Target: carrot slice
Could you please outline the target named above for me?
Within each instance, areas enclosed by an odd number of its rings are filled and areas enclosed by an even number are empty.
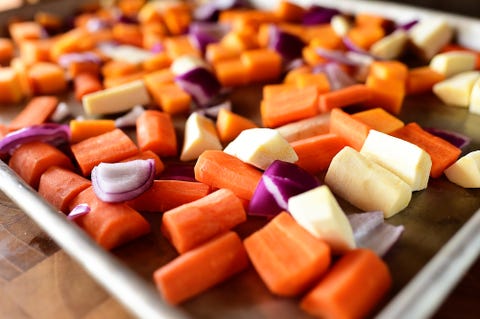
[[[317,286],[310,291],[301,301],[301,308],[312,315],[324,318],[363,318],[368,315],[379,301],[381,300],[391,287],[392,279],[387,266],[380,257],[370,250],[364,249],[356,249],[346,253],[320,281]]]
[[[395,116],[389,113],[382,108],[375,108],[363,111],[352,114],[352,117],[368,125],[372,129],[388,134],[404,126],[404,122]]]
[[[332,109],[330,119],[330,132],[339,135],[346,140],[347,144],[359,152],[366,138],[371,127],[358,119],[338,108],[334,108],[336,109]]]
[[[0,64],[6,64],[14,57],[15,51],[14,45],[12,40],[8,38],[0,38]]]
[[[329,246],[323,241],[316,238],[301,226],[286,212],[282,212],[274,218],[265,226],[248,237],[243,242],[252,263],[269,290],[273,293],[282,296],[296,296],[309,288],[326,272],[331,260]]]
[[[432,162],[432,167],[429,175],[434,178],[440,177],[445,169],[455,162],[461,154],[461,150],[443,139],[433,135],[423,129],[417,123],[413,122],[391,133],[390,135],[403,139],[416,145],[423,149],[430,155]]]
[[[284,0],[280,0],[274,11],[275,15],[280,19],[283,21],[290,22],[301,22],[302,19],[306,11],[305,8],[290,1]]]
[[[38,189],[38,193],[51,204],[59,210],[65,213],[68,213],[68,209],[71,201],[82,191],[90,186],[91,182],[83,176],[79,175],[74,172],[58,166],[51,166],[41,175]]]
[[[58,104],[58,98],[54,96],[39,96],[31,99],[21,112],[11,121],[8,125],[9,130],[12,131],[29,126],[41,124],[45,122],[55,110]]]
[[[406,90],[407,94],[418,94],[422,93],[431,92],[432,87],[437,83],[445,79],[445,75],[435,71],[428,66],[419,67],[410,69],[408,73],[406,84]]]
[[[241,240],[235,232],[228,232],[213,239],[207,243],[197,248],[179,256],[164,266],[155,271],[153,275],[154,281],[158,289],[166,301],[171,304],[178,304],[191,298],[223,281],[247,268],[249,264],[248,258]]]
[[[91,186],[78,194],[71,203],[69,209],[73,209],[77,205],[85,203],[90,207],[90,212],[79,217],[74,221],[103,248],[109,250],[119,246],[144,235],[150,232],[150,225],[138,212],[124,203],[110,203],[102,202],[96,195]]]
[[[222,151],[214,150],[207,150],[202,153],[197,160],[194,169],[195,175],[195,179],[208,185],[215,188],[226,188],[232,190],[239,198],[246,200],[250,200],[253,195],[255,189],[261,178],[262,173],[251,165],[245,163],[237,158]]]
[[[223,144],[227,144],[237,137],[243,130],[258,127],[255,123],[249,119],[242,116],[234,113],[225,109],[221,109],[218,114],[216,124],[216,128],[220,139]]]
[[[241,61],[240,57],[231,59],[221,60],[213,64],[214,71],[217,78],[221,84],[225,87],[232,87],[246,85],[248,82],[248,72],[246,67]]]
[[[50,166],[60,166],[69,169],[73,169],[72,163],[66,155],[56,148],[47,143],[39,142],[32,142],[23,144],[14,151],[9,161],[10,168],[14,171],[28,184],[37,190],[41,176]]]
[[[246,69],[246,75],[249,83],[255,83],[267,81],[272,81],[278,79],[282,70],[282,58],[280,54],[274,51],[267,49],[257,49],[255,50],[248,50],[242,53],[240,58],[242,62]]]
[[[100,135],[101,134],[112,131],[116,128],[114,120],[108,119],[88,119],[86,120],[70,120],[69,124],[71,135],[71,143],[77,143],[88,138]]]
[[[307,86],[302,88],[292,88],[290,85],[286,84],[286,90],[275,95],[270,98],[262,100],[261,107],[261,116],[264,126],[269,127],[276,127],[295,121],[313,116],[318,114],[318,93],[316,85]]]
[[[336,154],[347,145],[343,138],[335,134],[330,133],[315,136],[293,142],[291,144],[295,152],[298,156],[297,165],[310,173],[315,174],[327,169],[331,161]]]
[[[180,206],[165,212],[162,217],[162,232],[180,254],[184,253],[194,248],[199,246],[214,237],[229,230],[245,221],[247,217],[241,200],[231,191],[227,189],[220,189],[202,198]]]
[[[177,140],[174,126],[170,114],[154,110],[146,110],[137,118],[136,125],[136,131],[137,143],[141,151],[151,150],[152,151],[160,156],[174,156],[178,154],[177,145]]]
[[[81,100],[84,95],[102,90],[103,86],[100,79],[98,75],[90,72],[83,72],[76,75],[73,80],[74,82],[74,92],[76,100]]]
[[[366,86],[362,84],[355,84],[341,89],[322,94],[319,97],[319,108],[321,112],[327,112],[335,108],[340,108],[352,105],[363,103],[371,98],[371,90]]]
[[[210,193],[210,188],[208,185],[198,182],[194,182],[175,180],[155,180],[151,188],[136,198],[128,202],[129,205],[135,209],[142,212],[165,212],[187,203],[197,200],[206,196]]]
[[[120,129],[115,129],[115,130],[92,137],[72,145],[71,148],[73,154],[84,176],[88,176],[93,168],[95,166],[102,162],[115,162],[120,161],[128,157],[138,154],[139,150],[133,141]]]
[[[29,80],[30,80],[33,90],[36,94],[56,94],[61,93],[67,89],[67,83],[64,70],[58,65],[53,63],[47,62],[37,62],[30,67],[27,72]]]
[[[12,104],[19,103],[22,99],[24,97],[23,90],[20,78],[15,69],[11,67],[0,67],[0,104]]]

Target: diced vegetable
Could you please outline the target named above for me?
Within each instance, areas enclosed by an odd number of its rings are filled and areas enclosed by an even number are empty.
[[[480,172],[479,168],[480,158],[480,151],[476,150],[468,153],[459,159],[445,170],[444,172],[447,178],[452,182],[460,186],[467,188],[480,188]]]
[[[214,122],[206,117],[201,115],[197,112],[193,112],[188,118],[185,124],[184,140],[180,158],[181,161],[188,161],[197,159],[205,150],[221,150],[223,149],[216,130]]]

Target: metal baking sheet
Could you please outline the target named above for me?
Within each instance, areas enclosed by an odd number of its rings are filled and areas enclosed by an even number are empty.
[[[141,318],[180,318],[184,317],[207,318],[311,318],[298,308],[298,299],[279,298],[270,294],[252,267],[218,286],[178,307],[171,307],[163,303],[153,285],[151,277],[153,271],[173,258],[177,254],[159,232],[159,215],[144,215],[152,224],[153,233],[106,253],[73,224],[67,221],[14,174],[4,163],[0,161],[0,189],[27,214],[68,253],[75,259],[114,296],[120,300],[132,313]],[[399,242],[385,257],[393,276],[393,287],[386,299],[376,310],[375,314],[383,318],[429,317],[480,253],[480,213],[476,213],[480,206],[480,189],[462,189],[442,177],[437,179],[431,179],[426,190],[414,193],[410,204],[404,211],[387,220],[393,224],[405,226],[405,230]],[[406,122],[416,121],[423,126],[439,127],[464,133],[472,138],[471,144],[464,150],[464,154],[470,151],[480,149],[480,116],[469,113],[466,109],[447,106],[430,94],[407,98],[399,117]],[[347,12],[370,11],[403,20],[439,14],[431,11],[379,2],[355,1],[315,1],[315,3],[337,6]],[[258,102],[261,97],[261,86],[252,86],[236,89],[231,96],[235,111],[258,120]],[[480,21],[442,14],[458,29],[457,37],[461,43],[477,47],[480,31]],[[252,218],[235,230],[244,237],[264,225],[266,221],[260,218]],[[0,122],[6,122],[19,111],[19,107],[3,107],[0,111]],[[359,211],[339,198],[341,205],[347,213]],[[274,4],[269,2],[253,1],[263,7]],[[64,96],[65,100],[74,103],[68,96]],[[296,1],[302,3],[311,3],[307,1]]]

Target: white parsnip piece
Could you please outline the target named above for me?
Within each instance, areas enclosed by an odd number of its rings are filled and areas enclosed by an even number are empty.
[[[470,52],[452,51],[438,54],[433,57],[431,61],[429,66],[434,70],[439,73],[443,74],[447,78],[460,73],[471,71],[475,69],[476,60],[476,56]]]
[[[331,20],[330,21],[330,25],[335,33],[339,36],[341,37],[346,36],[348,32],[351,28],[352,26],[352,22],[346,16],[339,14],[334,16],[333,16]]]
[[[430,155],[425,151],[416,145],[406,141],[375,130],[370,130],[360,152],[364,156],[391,171],[403,180],[415,191],[421,190],[427,188],[432,163]]]
[[[399,29],[384,37],[378,41],[373,44],[370,48],[370,53],[376,57],[389,60],[398,58],[404,53],[409,39],[408,33],[406,31]]]
[[[227,153],[238,158],[243,161],[261,169],[265,170],[273,161],[278,160],[293,163],[297,161],[298,157],[293,148],[280,134],[279,132],[274,129],[266,128],[253,128],[242,131],[233,141],[228,144],[224,150]]]
[[[82,102],[84,110],[87,115],[93,115],[112,114],[127,111],[138,105],[145,105],[150,103],[151,99],[143,80],[136,80],[131,82],[99,91],[88,94],[82,98]]]
[[[444,19],[438,18],[424,18],[412,27],[409,31],[409,37],[411,42],[414,46],[421,57],[427,61],[430,61],[433,56],[439,52],[441,48],[451,41],[454,32],[452,27]]]
[[[140,48],[135,46],[129,45],[124,45],[112,46],[106,45],[100,47],[100,49],[104,55],[114,60],[124,61],[129,63],[136,64],[140,64],[154,55],[151,51]]]
[[[184,140],[180,158],[181,161],[188,161],[197,159],[205,150],[222,150],[222,146],[217,133],[214,122],[208,118],[194,111],[188,118],[185,124],[184,136]]]
[[[476,150],[469,153],[460,158],[453,164],[444,171],[444,173],[449,180],[454,183],[462,187],[467,188],[480,188],[480,150]]]
[[[333,193],[341,197],[358,208],[365,211],[382,211],[385,218],[391,217],[407,207],[411,199],[412,193],[410,186],[399,177],[387,169],[367,158],[352,148],[347,146],[340,151],[332,160],[325,177],[325,184],[328,185]]]
[[[351,227],[347,217],[327,185],[323,185],[290,198],[288,202],[288,210],[297,222],[314,236],[328,243],[334,253],[342,253],[355,248],[355,241]]]
[[[469,108],[469,112],[480,115],[480,74],[478,78],[473,85],[470,95]]]
[[[474,83],[478,80],[480,76],[480,72],[476,71],[469,71],[467,72],[463,72],[437,83],[433,87],[433,91],[436,95],[439,98],[446,104],[456,106],[465,107],[469,107],[471,94]]]

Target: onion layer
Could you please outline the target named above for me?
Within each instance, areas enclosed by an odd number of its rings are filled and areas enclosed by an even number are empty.
[[[134,160],[126,162],[112,163],[101,163],[92,170],[91,176],[93,189],[98,198],[106,202],[120,202],[130,200],[138,196],[150,188],[153,183],[155,172],[155,163],[153,159],[148,159],[144,160]]]
[[[67,216],[67,219],[74,221],[81,216],[85,215],[89,213],[91,209],[89,205],[85,203],[83,203],[74,207]]]
[[[219,94],[221,89],[221,84],[217,79],[214,74],[205,68],[201,67],[197,67],[187,72],[182,74],[175,77],[175,82],[184,90],[191,95],[194,101],[201,107],[205,107],[212,103]]]

